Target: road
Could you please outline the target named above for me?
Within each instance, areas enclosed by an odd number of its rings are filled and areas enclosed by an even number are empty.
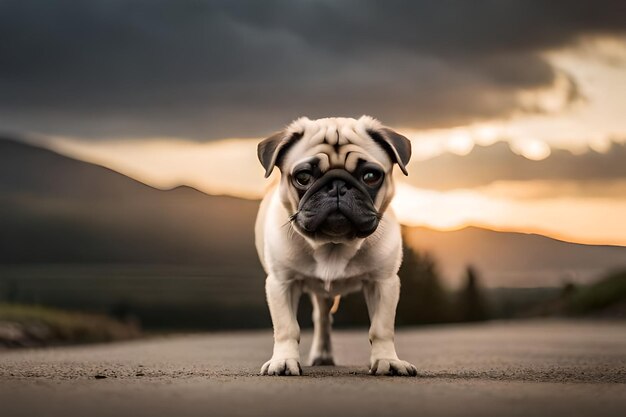
[[[626,322],[526,321],[433,327],[399,331],[396,336],[399,355],[418,366],[419,377],[376,377],[367,375],[368,346],[366,330],[341,331],[334,333],[337,367],[304,368],[305,375],[300,377],[270,377],[258,375],[259,368],[271,353],[271,331],[219,333],[167,336],[114,344],[0,352],[0,414],[7,417],[28,416],[232,416],[367,416],[382,415],[467,416],[623,416],[626,409]],[[303,354],[310,343],[310,333],[304,333],[302,344]]]

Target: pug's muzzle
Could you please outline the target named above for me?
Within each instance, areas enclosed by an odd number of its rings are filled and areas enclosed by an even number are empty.
[[[301,197],[295,217],[295,225],[302,233],[311,237],[323,237],[349,239],[367,237],[375,231],[379,223],[380,217],[374,206],[375,193],[369,190],[348,172],[342,169],[333,169],[328,171],[313,183]]]

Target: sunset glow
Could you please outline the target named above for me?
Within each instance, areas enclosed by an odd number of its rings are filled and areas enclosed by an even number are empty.
[[[418,189],[400,183],[392,206],[404,224],[416,226],[424,226],[442,230],[453,230],[468,226],[480,226],[502,231],[513,231],[542,234],[563,240],[584,243],[626,245],[626,223],[622,221],[626,208],[626,198],[616,200],[609,198],[549,198],[527,199],[496,198],[474,190],[458,190],[447,192],[440,192]]]
[[[555,190],[542,184],[524,182],[503,184],[473,189],[461,189],[444,192],[416,188],[406,183],[402,176],[398,175],[398,185],[393,207],[402,224],[424,226],[442,230],[456,229],[471,225],[477,225],[499,230],[537,232],[561,239],[576,242],[626,245],[626,223],[621,221],[626,210],[626,197],[620,198],[606,196],[591,199],[582,196],[554,197],[549,194]],[[265,180],[260,165],[256,159],[256,140],[239,139],[203,144],[182,141],[162,140],[147,143],[117,142],[99,145],[85,144],[59,139],[53,145],[61,152],[109,167],[157,187],[167,189],[182,184],[189,185],[209,194],[225,194],[254,199],[261,198],[272,179]],[[559,184],[559,189],[563,190],[564,184]]]
[[[423,161],[432,160],[447,154],[457,155],[472,159],[477,146],[486,149],[499,142],[507,143],[511,153],[533,161],[548,160],[555,151],[565,149],[576,155],[592,152],[607,153],[613,145],[626,142],[626,120],[623,116],[626,93],[626,41],[617,38],[610,40],[599,38],[585,40],[575,47],[546,53],[546,57],[559,71],[552,87],[538,91],[528,91],[518,97],[524,107],[533,107],[541,111],[516,114],[510,118],[479,121],[466,125],[445,128],[417,129],[394,126],[412,140],[414,157],[409,165],[409,172]],[[448,190],[425,189],[413,185],[401,178],[393,206],[402,223],[447,230],[476,225],[502,230],[529,232],[537,231],[555,237],[576,242],[626,245],[626,223],[622,219],[626,206],[623,183],[603,180],[517,181],[499,181],[496,177],[491,184],[470,188],[459,187]],[[183,183],[210,194],[225,194],[254,199],[260,198],[271,181],[266,181],[256,157],[256,144],[260,138],[219,140],[201,143],[182,138],[157,138],[137,140],[118,138],[102,141],[83,141],[67,137],[53,137],[48,145],[62,153],[106,166],[159,188],[171,188]],[[489,168],[477,160],[475,167],[465,174],[472,176]],[[572,78],[576,80],[580,92],[572,93]],[[572,94],[581,95],[572,101]]]

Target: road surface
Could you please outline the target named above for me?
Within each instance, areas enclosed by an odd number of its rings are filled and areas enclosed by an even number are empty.
[[[271,331],[181,335],[103,345],[0,352],[0,414],[7,417],[28,416],[237,416],[417,416],[623,416],[626,409],[626,322],[608,322],[528,321],[446,326],[399,331],[396,336],[399,355],[418,366],[419,377],[376,377],[367,375],[368,346],[366,330],[341,331],[334,333],[337,367],[304,368],[305,375],[300,377],[271,377],[258,375],[259,368],[271,353]],[[310,343],[310,333],[305,333],[302,342],[303,354]]]

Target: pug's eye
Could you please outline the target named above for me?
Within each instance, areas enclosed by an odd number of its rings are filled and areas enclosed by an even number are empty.
[[[300,171],[294,175],[294,179],[297,186],[301,187],[305,187],[309,186],[312,181],[313,176],[311,172],[307,171]]]
[[[374,186],[378,184],[382,178],[382,174],[380,171],[374,170],[368,170],[363,174],[362,179],[365,184],[369,186]]]

